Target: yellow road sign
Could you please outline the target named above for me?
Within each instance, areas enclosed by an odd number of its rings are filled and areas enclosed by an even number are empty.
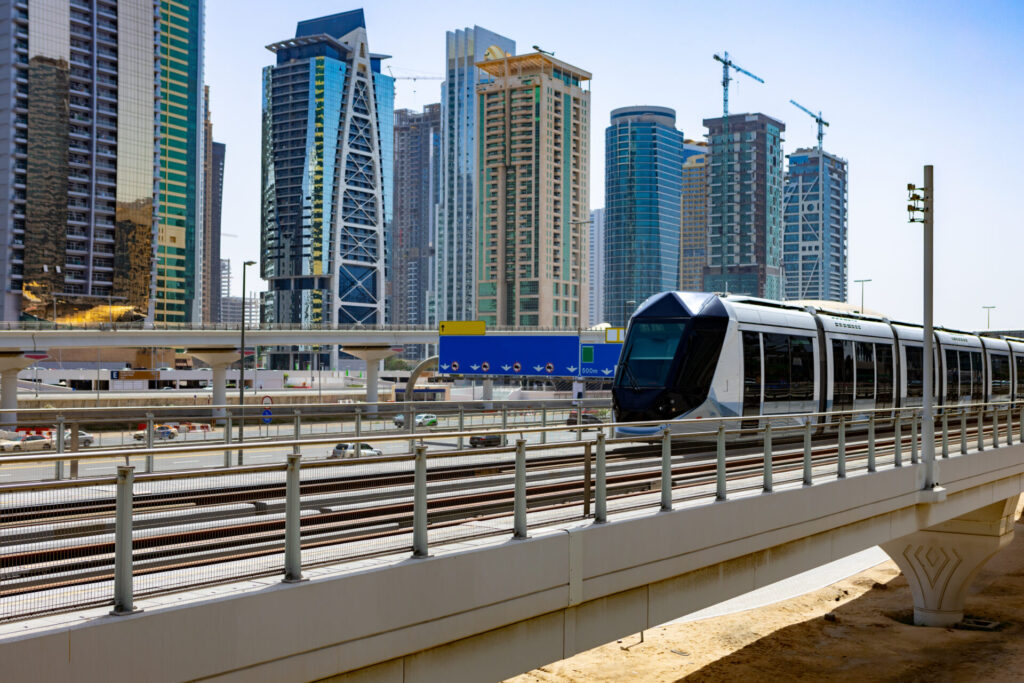
[[[626,328],[616,327],[605,328],[606,343],[624,343],[625,329]]]
[[[484,335],[486,331],[485,321],[481,320],[472,320],[470,321],[441,321],[439,324],[439,335]]]

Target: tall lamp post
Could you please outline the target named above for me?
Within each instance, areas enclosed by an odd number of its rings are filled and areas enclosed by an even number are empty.
[[[239,404],[240,416],[238,428],[238,441],[242,442],[244,438],[244,392],[245,370],[245,352],[246,348],[245,343],[246,317],[246,268],[253,265],[257,262],[251,260],[243,262],[242,277],[241,326],[240,342],[241,346],[241,351],[239,375]],[[239,451],[239,459],[241,460],[241,451]]]
[[[933,206],[934,190],[932,165],[925,165],[923,171],[924,181],[922,186],[916,186],[912,183],[907,185],[909,203],[907,207],[909,223],[920,222],[923,226],[923,365],[924,374],[922,424],[922,452],[924,457],[925,471],[924,490],[930,490],[938,487],[934,443],[934,424],[933,405],[934,401],[933,306],[933,229],[934,213]]]
[[[987,306],[982,306],[982,308],[986,310],[987,314],[987,325],[986,329],[991,329],[991,310],[997,307],[993,305],[989,305]]]
[[[870,279],[858,279],[853,282],[858,283],[861,285],[861,295],[860,314],[864,314],[864,285],[869,282],[873,281]]]

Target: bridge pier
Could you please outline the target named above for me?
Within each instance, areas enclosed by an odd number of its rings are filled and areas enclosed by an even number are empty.
[[[211,401],[213,406],[222,406],[213,409],[213,417],[220,422],[226,415],[226,387],[226,370],[229,365],[241,358],[241,354],[234,348],[213,348],[211,349],[190,349],[190,353],[204,362],[208,363],[211,367],[212,396]]]
[[[881,545],[907,578],[913,597],[915,626],[949,627],[963,620],[966,594],[972,580],[988,560],[1012,540],[1016,509],[1020,494],[927,529],[921,530]]]
[[[18,375],[21,370],[33,364],[35,360],[24,356],[21,352],[0,354],[0,408],[7,412],[0,413],[0,424],[9,425],[15,425],[18,420],[16,411],[18,407]]]
[[[376,413],[378,399],[379,365],[380,361],[395,354],[396,350],[388,346],[352,345],[342,345],[342,351],[366,362],[366,395],[365,400],[368,405],[366,409],[366,413]]]

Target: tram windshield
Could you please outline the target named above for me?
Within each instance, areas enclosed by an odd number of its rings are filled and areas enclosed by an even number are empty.
[[[687,320],[652,320],[634,319],[629,335],[628,344],[619,362],[620,371],[616,380],[616,386],[638,388],[665,387],[677,350],[682,339],[687,324]]]

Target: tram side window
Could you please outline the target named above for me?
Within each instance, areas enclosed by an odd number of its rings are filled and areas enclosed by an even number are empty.
[[[1016,397],[1019,399],[1024,397],[1024,356],[1015,355],[1014,357],[1016,368],[1016,376],[1017,380]]]
[[[813,351],[814,345],[812,337],[789,336],[791,363],[791,381],[790,388],[792,401],[812,401],[814,397],[814,356]]]
[[[978,401],[984,401],[984,381],[982,356],[981,352],[971,352],[972,376],[972,398]]]
[[[790,376],[789,339],[787,335],[779,334],[764,333],[762,337],[764,348],[765,402],[781,402],[790,400]]]
[[[1004,354],[991,354],[992,391],[993,396],[1008,396],[1010,393],[1010,366],[1009,357]]]
[[[923,398],[923,348],[919,346],[911,346],[907,345],[905,349],[906,364],[907,394],[908,397],[914,397]]]
[[[853,341],[832,340],[833,370],[833,410],[847,410],[852,408],[854,373]]]
[[[744,374],[744,390],[743,415],[759,415],[761,408],[761,367],[760,334],[756,332],[746,332],[742,333]]]
[[[946,373],[946,403],[954,403],[959,400],[960,390],[959,356],[957,351],[948,349],[945,351]]]
[[[861,400],[870,400],[874,398],[875,386],[875,374],[873,350],[873,344],[860,342],[855,342],[856,370],[856,399]]]
[[[891,406],[893,394],[893,365],[892,346],[888,344],[875,344],[875,350],[877,381],[876,408],[886,408]]]

